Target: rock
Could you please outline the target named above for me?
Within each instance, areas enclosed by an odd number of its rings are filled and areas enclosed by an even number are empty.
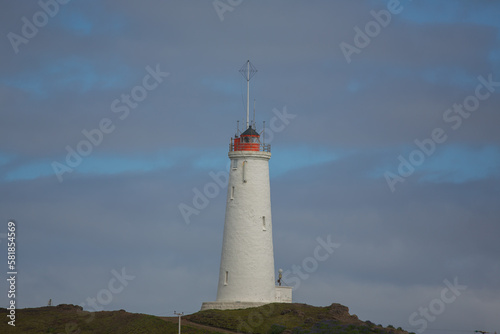
[[[56,306],[56,309],[67,311],[83,311],[83,307],[77,305],[69,304],[60,304]]]

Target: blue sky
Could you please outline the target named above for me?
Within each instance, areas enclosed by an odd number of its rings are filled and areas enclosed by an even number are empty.
[[[444,280],[457,280],[468,287],[424,332],[440,333],[435,329],[499,331],[500,285],[498,202],[500,187],[500,114],[500,3],[492,1],[401,0],[402,9],[347,61],[341,43],[356,46],[357,30],[376,23],[372,13],[387,10],[388,1],[244,1],[219,16],[211,1],[71,1],[62,6],[31,36],[15,47],[8,36],[25,34],[23,17],[30,21],[43,8],[35,0],[5,3],[0,14],[1,41],[0,88],[0,222],[16,219],[19,226],[20,289],[18,300],[20,307],[44,306],[50,298],[56,303],[82,304],[106,286],[114,271],[124,268],[137,278],[102,308],[161,315],[177,310],[197,312],[202,302],[215,300],[226,199],[224,188],[187,225],[178,209],[181,204],[192,205],[196,191],[213,181],[210,175],[227,171],[229,139],[244,122],[246,82],[238,71],[248,58],[258,70],[250,84],[251,106],[255,98],[257,130],[262,132],[264,120],[272,154],[270,169],[276,267],[289,268],[311,255],[318,237],[330,236],[342,246],[293,292],[295,301],[318,305],[342,303],[362,319],[403,328],[414,333],[420,328],[409,320],[411,314],[440,296]],[[412,164],[412,175],[400,175],[400,159],[419,158],[417,141],[427,140],[439,127],[447,137],[419,162]],[[450,121],[449,108],[472,101],[478,93],[489,93],[468,116]],[[402,179],[392,189],[385,176],[389,172]],[[488,88],[478,77],[492,78]],[[58,178],[54,165],[66,170]],[[68,159],[70,150],[79,154]]]

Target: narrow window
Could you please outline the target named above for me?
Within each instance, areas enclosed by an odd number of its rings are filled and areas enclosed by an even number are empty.
[[[243,163],[242,170],[243,183],[246,183],[247,182],[245,174],[245,167],[247,162],[246,159]]]
[[[237,169],[238,161],[239,160],[234,159],[236,160],[232,160],[232,169],[235,170]]]
[[[228,285],[228,271],[225,271],[224,285]]]
[[[234,198],[235,187],[233,185],[231,189],[230,199],[233,200]]]
[[[268,230],[266,228],[266,223],[265,216],[262,216],[262,225],[263,231],[264,231]]]

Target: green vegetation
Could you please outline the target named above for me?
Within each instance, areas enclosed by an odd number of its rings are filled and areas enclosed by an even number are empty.
[[[128,313],[122,310],[118,311],[87,312],[78,306],[61,304],[55,307],[47,307],[20,309],[16,310],[16,318],[15,327],[11,326],[7,324],[7,310],[4,308],[0,308],[0,333],[20,333],[27,334],[36,333],[79,334],[92,334],[116,333],[120,334],[145,333],[170,333],[174,334],[178,333],[178,324],[165,321],[155,316],[140,314],[136,314]],[[217,333],[186,326],[182,326],[182,332],[190,334]]]
[[[193,334],[212,333],[212,334],[233,332],[263,334],[307,334],[311,333],[320,334],[327,333],[350,334],[409,334],[400,328],[396,329],[392,326],[385,328],[369,321],[365,322],[358,319],[356,315],[350,315],[347,307],[339,304],[333,304],[327,307],[316,307],[304,304],[286,304],[274,303],[255,308],[236,310],[207,310],[183,317],[182,333]],[[0,333],[55,333],[59,334],[116,333],[120,334],[143,333],[177,333],[178,326],[176,317],[168,318],[161,318],[149,315],[128,313],[123,310],[117,311],[87,312],[82,310],[80,306],[62,304],[55,307],[45,307],[16,310],[16,327],[7,325],[7,310],[0,307],[0,318],[4,319],[0,324]]]
[[[333,304],[327,307],[316,307],[304,304],[290,304],[274,303],[255,308],[235,310],[208,310],[185,316],[189,321],[214,327],[222,328],[236,332],[262,334],[281,334],[331,333],[348,334],[407,334],[406,331],[378,326],[370,322],[362,322],[354,315],[350,315],[347,307],[339,304]]]

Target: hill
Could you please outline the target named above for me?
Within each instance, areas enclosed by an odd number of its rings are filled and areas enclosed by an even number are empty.
[[[392,326],[385,328],[369,321],[363,322],[355,315],[350,315],[348,307],[336,303],[326,307],[317,307],[304,304],[296,304],[274,303],[255,308],[239,310],[211,310],[201,311],[185,317],[192,322],[244,333],[275,334],[335,333],[342,334],[409,334],[400,328],[396,329]]]
[[[237,310],[206,310],[182,317],[182,333],[196,334],[207,333],[243,333],[280,334],[332,333],[347,334],[409,334],[401,329],[396,329],[391,326],[387,328],[368,322],[363,322],[354,315],[350,315],[347,307],[336,303],[326,307],[316,307],[304,304],[283,304],[275,303],[256,308]],[[126,334],[131,333],[177,333],[178,327],[177,317],[158,317],[149,315],[129,313],[123,310],[115,311],[87,312],[79,306],[63,304],[53,307],[29,308],[16,310],[16,327],[7,324],[7,312],[6,308],[0,308],[0,318],[4,319],[0,324],[0,333],[63,333],[67,334],[106,333]]]
[[[176,321],[166,321],[158,317],[149,315],[129,313],[123,310],[117,311],[111,311],[91,312],[83,311],[80,306],[62,304],[57,306],[36,308],[17,309],[15,327],[8,325],[7,309],[0,307],[0,317],[2,320],[0,324],[0,333],[15,333],[32,334],[36,333],[79,334],[87,334],[94,333],[98,334],[113,333],[123,334],[142,333],[154,334],[159,333],[177,333],[178,329]],[[218,333],[215,331],[208,331],[188,326],[182,326],[182,332],[191,334]]]

